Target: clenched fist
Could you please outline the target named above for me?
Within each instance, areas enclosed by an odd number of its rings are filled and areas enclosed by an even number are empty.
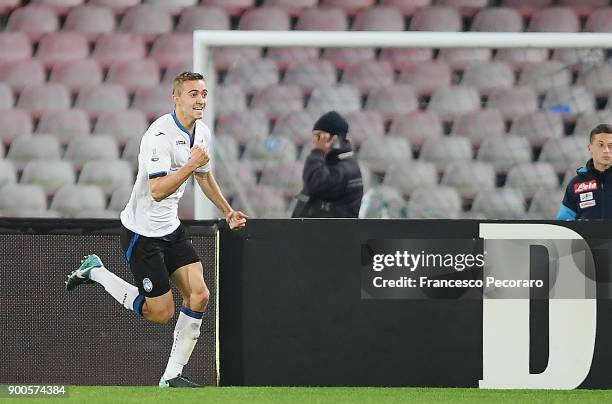
[[[191,148],[190,161],[198,167],[204,166],[209,163],[210,157],[207,149],[204,145],[200,144],[196,144]]]

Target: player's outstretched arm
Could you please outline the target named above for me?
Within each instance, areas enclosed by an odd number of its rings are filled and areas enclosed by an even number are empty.
[[[156,178],[149,180],[149,187],[152,197],[157,203],[175,192],[194,172],[199,167],[207,164],[210,160],[208,152],[202,145],[194,145],[191,150],[191,156],[187,164],[172,174]]]
[[[239,229],[245,226],[248,216],[242,212],[233,210],[223,195],[211,171],[197,174],[196,172],[195,176],[196,180],[204,193],[224,214],[230,228],[233,229]]]

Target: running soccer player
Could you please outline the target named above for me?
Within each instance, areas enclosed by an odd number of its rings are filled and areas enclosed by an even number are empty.
[[[142,138],[138,160],[138,173],[129,201],[120,216],[122,225],[121,245],[137,286],[132,285],[106,269],[99,257],[94,254],[85,257],[79,268],[70,274],[65,287],[70,291],[79,285],[87,283],[98,283],[128,310],[132,310],[152,322],[164,325],[174,317],[174,304],[170,281],[180,290],[183,302],[174,331],[174,340],[167,366],[159,382],[159,387],[201,387],[182,375],[183,368],[188,362],[199,336],[203,313],[209,300],[209,291],[204,279],[201,261],[186,234],[178,218],[178,203],[184,192],[186,181],[193,175],[204,193],[224,214],[231,230],[245,227],[247,216],[242,212],[233,210],[223,195],[212,173],[209,152],[211,132],[202,119],[208,92],[202,74],[184,71],[174,79],[172,93],[175,110],[162,116],[152,123]]]

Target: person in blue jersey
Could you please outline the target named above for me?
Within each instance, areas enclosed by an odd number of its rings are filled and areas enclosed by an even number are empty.
[[[99,257],[94,254],[85,257],[80,267],[69,275],[65,285],[68,291],[82,284],[98,283],[124,307],[141,315],[149,321],[160,324],[167,324],[174,317],[174,303],[170,281],[180,290],[183,301],[175,327],[173,343],[168,363],[159,383],[159,387],[200,387],[182,374],[199,337],[203,314],[209,300],[209,291],[204,279],[202,263],[178,219],[178,203],[184,192],[187,180],[193,176],[206,196],[223,212],[231,230],[245,227],[247,216],[242,212],[233,210],[223,195],[212,173],[209,151],[211,132],[202,119],[208,93],[203,76],[199,73],[183,72],[174,79],[172,93],[175,110],[154,121],[142,137],[138,159],[138,173],[129,201],[120,216],[122,225],[121,244],[136,284],[132,285],[106,269]]]
[[[557,216],[557,220],[608,220],[612,218],[612,124],[599,124],[590,132],[588,149],[592,157],[585,165],[577,169],[577,174],[568,184]]]

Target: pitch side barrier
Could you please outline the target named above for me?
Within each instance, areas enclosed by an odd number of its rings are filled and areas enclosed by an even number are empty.
[[[83,285],[70,292],[65,291],[64,281],[69,273],[78,267],[83,255],[96,252],[109,269],[126,280],[133,282],[119,243],[120,225],[118,220],[54,220],[0,219],[0,285],[2,292],[0,299],[0,384],[135,385],[156,385],[165,367],[173,341],[174,321],[164,326],[151,324],[121,306],[98,285]],[[216,385],[218,380],[217,321],[217,226],[215,221],[184,222],[185,227],[202,259],[207,283],[211,293],[210,303],[203,319],[200,338],[186,371],[194,380],[209,385]],[[178,294],[175,289],[175,301],[179,303]]]
[[[250,220],[241,233],[221,229],[220,248],[221,384],[226,385],[359,386],[415,386],[566,389],[583,388],[612,388],[612,233],[608,222],[519,222],[463,220],[347,220],[294,219],[290,220]]]

